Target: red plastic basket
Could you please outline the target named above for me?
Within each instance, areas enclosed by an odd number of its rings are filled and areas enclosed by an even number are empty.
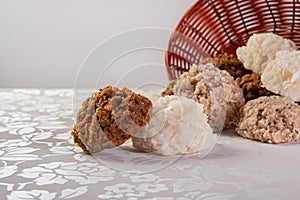
[[[193,63],[198,63],[202,57],[213,56],[222,53],[235,53],[237,47],[245,45],[248,39],[253,33],[266,32],[272,32],[292,40],[296,43],[298,48],[300,47],[300,0],[199,0],[184,14],[171,36],[165,58],[168,75],[170,80],[176,78],[185,71],[187,71]]]

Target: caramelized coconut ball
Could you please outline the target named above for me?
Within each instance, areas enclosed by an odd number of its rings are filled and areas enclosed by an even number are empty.
[[[249,70],[245,69],[241,61],[238,60],[237,57],[232,54],[223,53],[225,54],[218,54],[210,58],[201,59],[200,64],[212,63],[221,70],[226,70],[230,75],[234,77],[234,79],[235,79],[244,75],[247,74],[251,73],[251,70]]]
[[[270,96],[275,94],[268,90],[264,87],[259,74],[253,72],[253,73],[245,75],[236,79],[237,84],[243,89],[243,91],[246,102],[250,100],[255,99],[261,96]]]
[[[133,135],[146,125],[148,121],[152,106],[152,102],[147,98],[141,95],[133,93],[133,92],[126,88],[120,89],[114,87],[108,86],[92,94],[93,95],[83,102],[82,107],[79,111],[76,118],[76,123],[71,134],[74,136],[74,143],[81,147],[85,153],[95,153],[104,150],[105,148],[109,148],[120,145],[127,141]]]

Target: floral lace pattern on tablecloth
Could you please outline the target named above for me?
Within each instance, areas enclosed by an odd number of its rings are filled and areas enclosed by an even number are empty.
[[[110,166],[95,157],[83,154],[81,150],[74,145],[70,133],[73,125],[72,96],[72,90],[1,89],[0,97],[0,194],[5,195],[7,199],[82,199],[86,197],[94,199],[154,199],[169,200],[206,199],[210,200],[221,199],[259,199],[263,198],[274,199],[292,199],[298,197],[300,160],[297,155],[300,149],[300,144],[284,145],[270,145],[244,139],[234,134],[232,130],[223,133],[218,143],[210,154],[202,160],[196,155],[179,157],[166,164],[166,158],[157,156],[151,157],[152,161],[140,159],[122,161],[122,154],[126,155],[136,153],[129,147],[114,149],[103,153],[109,159],[119,159],[124,167],[120,168]],[[149,166],[155,166],[164,162],[164,168],[149,171]],[[143,164],[148,171],[142,171]],[[146,158],[151,155],[144,154]]]

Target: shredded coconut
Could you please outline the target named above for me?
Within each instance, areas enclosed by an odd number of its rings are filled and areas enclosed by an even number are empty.
[[[216,141],[216,136],[207,121],[207,115],[204,114],[202,105],[184,97],[178,96],[165,96],[167,97],[162,97],[157,100],[151,99],[153,103],[153,108],[150,116],[150,120],[148,126],[144,128],[140,135],[136,135],[132,138],[133,146],[137,149],[147,152],[151,152],[162,155],[177,155],[197,153],[201,153],[207,147],[213,145]]]
[[[300,51],[281,51],[276,54],[276,58],[268,63],[266,68],[262,75],[261,79],[264,86],[269,90],[277,94],[284,96],[289,97],[295,101],[300,101]]]
[[[240,47],[236,51],[238,59],[243,63],[245,68],[252,70],[258,74],[262,74],[266,66],[269,61],[274,59],[277,52],[279,51],[288,50],[288,51],[297,50],[297,46],[292,40],[286,39],[280,36],[273,33],[260,33],[258,34],[253,34],[249,39],[246,46]]]

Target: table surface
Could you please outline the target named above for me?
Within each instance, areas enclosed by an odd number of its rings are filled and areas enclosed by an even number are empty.
[[[175,157],[158,156],[134,151],[129,143],[124,146],[104,151],[98,155],[92,156],[83,154],[80,148],[74,145],[70,132],[74,123],[73,118],[72,100],[73,92],[68,89],[0,89],[0,194],[8,199],[83,199],[87,198],[94,199],[160,199],[165,200],[206,199],[210,200],[223,199],[299,199],[300,171],[300,144],[278,145],[265,144],[241,138],[235,134],[233,130],[225,131],[211,153],[201,160],[198,155]]]

